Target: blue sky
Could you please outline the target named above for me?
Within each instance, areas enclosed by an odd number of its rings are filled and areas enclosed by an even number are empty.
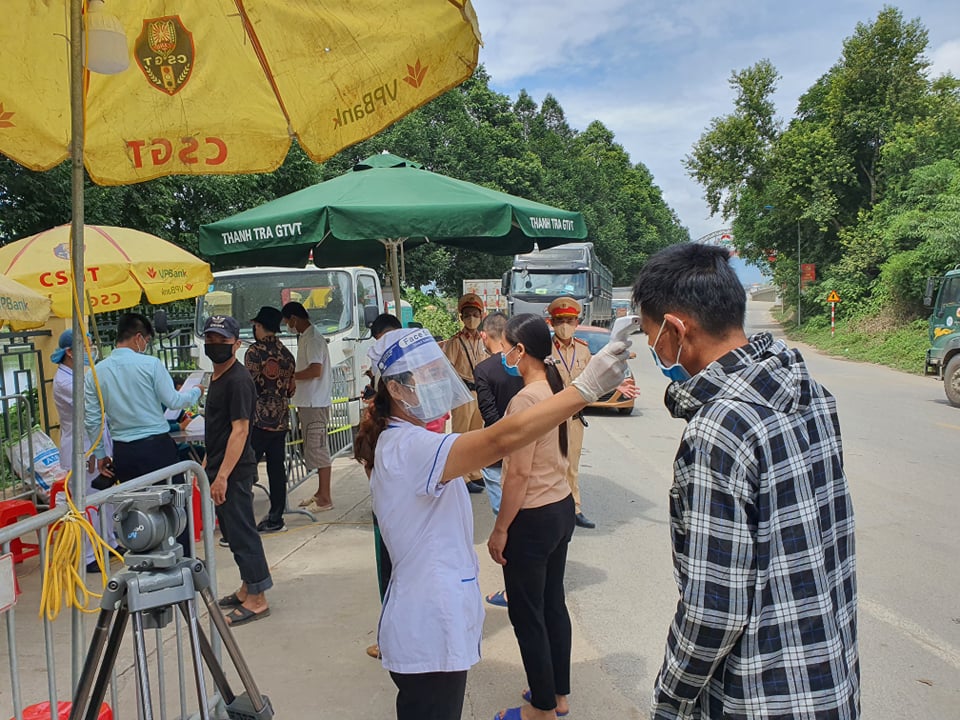
[[[775,99],[780,118],[792,117],[798,97],[839,59],[844,39],[852,34],[857,22],[873,22],[884,3],[855,0],[809,0],[795,3],[754,0],[665,0],[473,0],[484,41],[479,58],[491,75],[493,88],[514,98],[524,88],[539,103],[548,92],[558,98],[572,127],[583,129],[594,119],[605,123],[634,161],[644,163],[694,239],[725,226],[721,217],[710,218],[700,186],[687,176],[681,161],[713,118],[731,112],[734,96],[727,83],[732,70],[745,68],[766,57],[771,60],[782,76]],[[960,77],[960,0],[918,0],[895,3],[906,19],[919,17],[929,32],[929,55],[935,75],[949,71]]]

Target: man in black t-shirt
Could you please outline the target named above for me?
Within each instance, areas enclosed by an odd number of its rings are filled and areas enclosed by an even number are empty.
[[[257,462],[250,440],[250,428],[256,405],[256,389],[250,374],[244,366],[236,361],[235,353],[239,346],[239,324],[231,316],[215,315],[207,319],[204,327],[205,353],[213,364],[214,370],[205,405],[206,472],[211,479],[210,491],[221,527],[225,527],[230,549],[238,566],[242,582],[238,590],[220,599],[219,606],[231,609],[225,618],[233,627],[267,617],[270,613],[264,592],[273,586],[262,544],[254,519],[252,488],[257,478]]]

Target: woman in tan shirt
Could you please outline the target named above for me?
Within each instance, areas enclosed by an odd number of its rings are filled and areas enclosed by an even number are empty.
[[[564,578],[567,550],[575,525],[575,506],[567,480],[567,424],[564,420],[538,439],[503,458],[501,507],[487,546],[492,558],[502,566],[510,618],[519,646],[529,689],[522,695],[531,705],[502,712],[499,717],[508,720],[528,720],[552,718],[569,713],[571,626],[564,596]],[[552,349],[550,331],[544,319],[531,313],[512,317],[505,329],[506,344],[502,357],[508,373],[522,375],[525,387],[511,400],[504,418],[519,413],[563,390],[563,382],[556,367],[549,361]]]

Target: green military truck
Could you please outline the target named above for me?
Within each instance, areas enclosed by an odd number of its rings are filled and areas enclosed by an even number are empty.
[[[924,298],[924,305],[933,308],[928,327],[930,346],[926,352],[925,373],[935,375],[943,380],[946,397],[952,405],[960,407],[960,264],[941,277],[928,277]],[[937,298],[934,303],[934,292]]]

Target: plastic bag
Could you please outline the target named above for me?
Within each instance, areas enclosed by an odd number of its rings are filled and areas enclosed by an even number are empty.
[[[27,484],[45,492],[49,490],[53,483],[65,477],[66,473],[60,462],[60,452],[53,440],[38,427],[33,427],[29,437],[24,435],[8,444],[6,448],[6,455],[14,472]],[[30,477],[29,469],[30,465],[29,453],[31,448],[32,443],[34,475]]]

